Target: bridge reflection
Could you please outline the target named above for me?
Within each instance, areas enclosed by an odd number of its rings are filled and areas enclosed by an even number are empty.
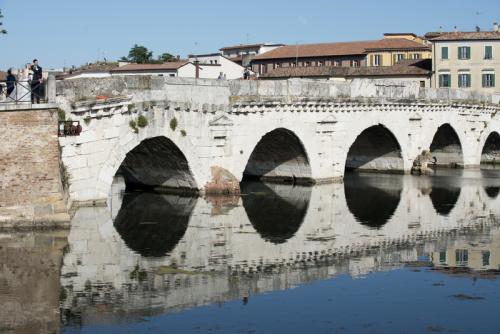
[[[182,197],[174,195],[164,195],[152,193],[133,192],[125,194],[121,208],[114,222],[114,226],[128,247],[132,250],[145,257],[161,257],[172,251],[184,235],[188,226],[189,220],[198,198],[192,197]]]
[[[292,186],[276,184],[266,184],[258,182],[243,182],[241,185],[242,199],[242,203],[249,220],[255,229],[263,239],[275,244],[279,244],[285,242],[296,234],[302,224],[307,211],[311,195],[311,187],[303,186]]]
[[[349,210],[360,223],[372,228],[381,228],[392,217],[399,204],[401,198],[402,184],[402,177],[397,175],[391,176],[385,175],[375,176],[372,174],[357,174],[347,173],[344,180],[345,193],[345,197]]]
[[[110,208],[82,208],[76,212],[69,237],[70,250],[64,257],[61,284],[67,297],[62,306],[72,318],[67,321],[92,321],[84,315],[94,313],[100,302],[105,303],[109,317],[118,321],[124,316],[153,314],[194,307],[217,301],[238,299],[263,292],[284,289],[313,280],[325,279],[344,272],[354,276],[401,266],[404,262],[417,260],[424,252],[448,247],[448,232],[494,225],[500,213],[499,197],[493,198],[485,189],[485,185],[498,186],[495,182],[485,184],[484,177],[464,173],[463,177],[418,177],[395,175],[360,174],[346,177],[345,184],[331,184],[312,187],[304,187],[257,183],[243,183],[241,199],[228,201],[230,210],[213,207],[223,205],[224,201],[201,198],[189,198],[172,195],[134,194],[116,195],[112,200],[122,207],[113,221]]]

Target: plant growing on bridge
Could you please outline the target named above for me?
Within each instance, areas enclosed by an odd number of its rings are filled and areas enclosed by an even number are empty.
[[[180,132],[183,137],[185,137],[187,134],[186,130],[182,129]]]
[[[139,115],[137,119],[137,126],[141,128],[143,128],[147,126],[148,125],[148,121],[144,115]]]
[[[136,121],[133,119],[132,118],[129,122],[129,125],[133,131],[133,132],[137,134],[139,131],[139,129],[138,129]]]
[[[61,109],[58,109],[58,120],[61,121],[65,121],[66,119],[65,111]]]
[[[70,174],[69,173],[66,167],[62,161],[60,161],[60,172],[61,182],[62,184],[64,189],[68,189],[69,187]]]
[[[177,119],[174,117],[175,118],[171,119],[170,124],[170,128],[173,130],[171,131],[175,131],[177,127],[178,123]]]
[[[90,116],[86,116],[84,119],[84,123],[87,125],[89,125],[91,121],[91,117]]]

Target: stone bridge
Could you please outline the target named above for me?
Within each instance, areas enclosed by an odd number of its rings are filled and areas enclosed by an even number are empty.
[[[256,177],[275,181],[317,183],[341,180],[346,169],[409,173],[416,157],[424,150],[430,150],[439,165],[462,167],[478,167],[481,162],[490,162],[499,157],[500,131],[499,106],[491,103],[491,96],[471,92],[424,88],[395,81],[379,82],[364,80],[342,83],[330,81],[289,80],[277,81],[222,81],[136,76],[99,79],[82,79],[58,82],[56,101],[69,120],[80,121],[82,128],[81,136],[60,138],[63,162],[70,179],[69,190],[71,200],[80,202],[105,200],[109,194],[114,176],[120,173],[129,186],[158,187],[205,192],[238,192],[242,178]]]

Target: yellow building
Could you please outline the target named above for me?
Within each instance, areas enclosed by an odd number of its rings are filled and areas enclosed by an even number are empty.
[[[383,44],[372,47],[366,48],[365,52],[367,56],[367,66],[392,66],[402,60],[409,60],[430,59],[432,56],[431,47],[427,45],[426,40],[412,33],[387,33],[383,35],[385,40],[407,40],[413,42],[404,44],[401,43],[396,47],[392,45],[383,45]]]

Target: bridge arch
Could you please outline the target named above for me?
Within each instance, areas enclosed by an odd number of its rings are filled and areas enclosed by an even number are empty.
[[[302,142],[294,132],[285,128],[277,128],[263,135],[253,149],[246,163],[243,173],[243,179],[257,179],[287,182],[293,182],[297,181],[308,182],[312,182],[312,172],[308,154]]]
[[[402,148],[398,140],[392,131],[382,124],[377,124],[364,129],[355,139],[349,148],[345,162],[345,171],[351,171],[353,170],[364,171],[403,172],[405,169]]]
[[[449,123],[444,123],[435,130],[432,140],[430,141],[429,150],[432,156],[436,158],[436,163],[438,166],[449,167],[456,167],[464,165],[464,158],[462,142],[460,139],[458,134],[454,127]]]
[[[485,140],[482,146],[482,150],[480,154],[482,159],[480,161],[481,165],[490,165],[500,164],[500,135],[498,131],[491,131]]]
[[[199,188],[199,184],[189,162],[190,159],[183,153],[187,150],[182,150],[173,140],[164,136],[160,135],[158,136],[145,136],[141,138],[137,138],[126,145],[117,144],[111,154],[112,158],[108,160],[110,162],[102,168],[99,178],[102,192],[108,193],[115,175],[122,175],[128,188],[159,188],[172,189],[196,192]]]

